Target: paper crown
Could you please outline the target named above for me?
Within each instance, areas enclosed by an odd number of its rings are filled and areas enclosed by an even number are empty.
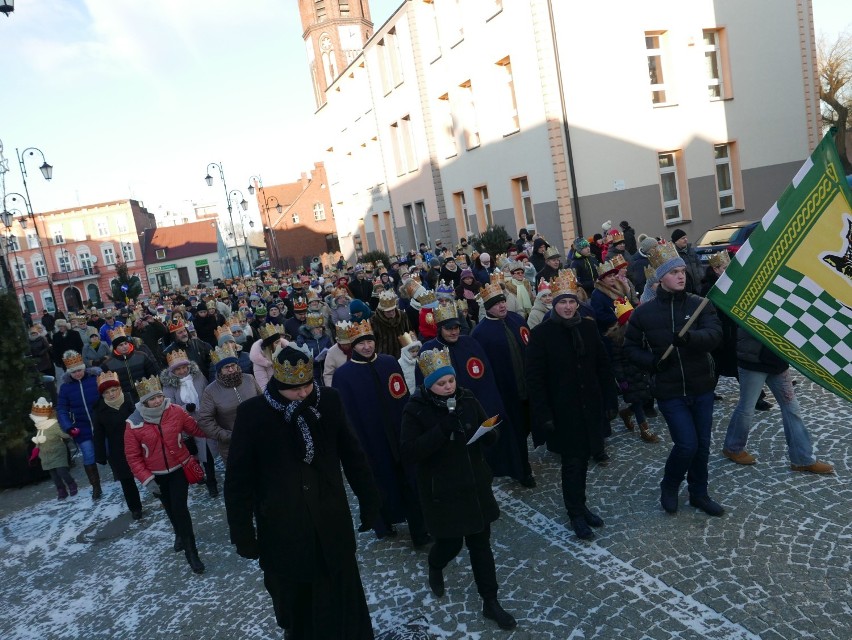
[[[125,326],[118,326],[113,329],[107,331],[111,341],[115,341],[117,337],[118,338],[128,338]]]
[[[220,347],[216,347],[210,354],[211,363],[215,365],[219,362],[227,358],[236,358],[236,345],[229,342]]]
[[[69,350],[64,353],[62,357],[63,364],[65,365],[66,369],[70,369],[76,367],[83,366],[85,369],[85,364],[83,358],[81,354],[73,350]]]
[[[217,341],[223,336],[225,335],[233,337],[229,325],[223,325],[218,327],[214,330],[214,334]]]
[[[299,359],[293,364],[286,360],[282,364],[277,357],[273,359],[273,376],[277,381],[287,385],[298,386],[302,386],[310,383],[313,379],[313,359],[307,354],[305,360]]]
[[[272,284],[268,285],[268,291],[271,293],[278,293],[280,290],[280,286],[276,283],[277,284]]]
[[[648,253],[648,258],[651,265],[655,270],[667,262],[680,257],[674,244],[667,242],[661,242],[654,246]]]
[[[97,376],[96,382],[98,389],[106,382],[114,382],[120,386],[120,381],[117,372],[111,371],[105,371]]]
[[[454,289],[452,283],[453,282],[447,283],[442,279],[438,284],[435,290],[437,295],[454,295]]]
[[[608,260],[597,266],[598,277],[601,278],[608,274],[616,272],[627,264],[623,257],[619,256],[615,256],[620,259],[617,261],[614,259]]]
[[[505,282],[505,274],[501,271],[495,271],[490,274],[490,284],[499,284]]]
[[[624,241],[624,235],[619,231],[613,229],[607,232],[607,240],[613,244],[617,244]]]
[[[350,342],[352,342],[360,337],[367,336],[374,336],[373,329],[369,320],[363,320],[357,323],[351,323],[349,328],[347,330],[347,337]]]
[[[364,266],[366,271],[371,272],[369,271],[373,271],[374,267],[374,264],[371,262],[367,262]]]
[[[413,298],[418,289],[422,286],[420,281],[413,277],[403,285],[402,289],[404,293],[409,299]]]
[[[422,306],[424,306],[435,303],[437,299],[436,295],[434,291],[424,290],[420,295],[416,297],[416,301]]]
[[[262,304],[259,304],[255,307],[254,312],[256,316],[266,316],[268,312],[266,306]]]
[[[634,309],[631,303],[626,299],[622,297],[614,299],[614,309],[619,325],[623,325],[627,323]]]
[[[509,263],[507,270],[510,274],[518,270],[524,271],[525,267],[523,263],[517,261],[513,261]]]
[[[555,257],[561,257],[559,251],[555,247],[551,246],[546,249],[544,256],[545,260]]]
[[[304,285],[302,281],[299,277],[294,277],[291,281],[291,286],[295,289],[299,289],[303,288]]]
[[[644,273],[646,280],[656,279],[656,272],[654,267],[649,264],[644,267]]]
[[[622,254],[615,254],[610,260],[616,269],[626,268],[629,264]]]
[[[276,325],[272,323],[267,323],[259,327],[258,331],[260,339],[263,340],[270,338],[276,335],[280,335],[280,328]]]
[[[451,359],[449,349],[446,348],[442,349],[433,349],[421,352],[418,358],[418,365],[425,379],[433,373],[445,367],[452,367]]]
[[[189,362],[188,356],[185,350],[181,349],[176,349],[171,351],[166,354],[167,364],[170,368],[174,362]]]
[[[467,300],[461,299],[455,302],[456,307],[458,311],[466,311],[469,309]]]
[[[336,323],[335,328],[336,339],[338,343],[343,344],[350,344],[349,331],[352,326],[352,323],[348,321],[341,321]]]
[[[550,291],[550,282],[548,281],[544,278],[542,278],[539,283],[538,287],[537,288],[537,292],[540,292],[545,290]]]
[[[565,295],[570,295],[576,297],[578,294],[578,285],[576,273],[573,269],[561,269],[555,277],[551,279],[550,285],[550,289],[554,298]]]
[[[321,302],[320,296],[318,292],[312,289],[307,294],[307,300],[308,304],[315,302]]]
[[[408,346],[413,343],[418,341],[416,334],[412,331],[404,333],[399,336],[398,337],[399,344],[404,348]]]
[[[216,304],[215,300],[208,300],[205,304],[207,310],[210,311],[215,311],[216,309]],[[201,311],[205,309],[203,307],[199,307],[199,311]]]
[[[31,414],[36,416],[50,418],[54,411],[53,404],[48,401],[44,397],[40,397],[38,400],[32,403]]]
[[[503,290],[500,284],[496,282],[491,282],[480,289],[480,297],[484,303],[498,296],[504,296]]]
[[[325,326],[325,320],[324,316],[320,313],[308,313],[306,317],[306,323],[305,323],[308,328],[320,328]]]
[[[332,297],[335,299],[342,296],[348,298],[349,298],[349,294],[347,290],[342,287],[336,287],[332,293]]]
[[[436,324],[452,319],[458,319],[458,311],[455,304],[442,304],[435,309],[434,316],[434,320]]]
[[[378,305],[378,310],[389,311],[396,309],[398,297],[392,289],[388,289],[380,292],[378,295],[379,300]]]
[[[168,328],[170,333],[173,333],[181,329],[185,328],[184,320],[180,319],[170,323]]]
[[[148,378],[143,378],[135,382],[135,388],[140,399],[146,396],[162,392],[162,386],[159,377],[153,375]]]
[[[731,263],[730,255],[726,249],[721,251],[713,254],[709,257],[708,262],[709,266],[715,268],[725,268]]]
[[[303,297],[298,297],[293,300],[293,311],[303,311],[307,310],[307,300]]]

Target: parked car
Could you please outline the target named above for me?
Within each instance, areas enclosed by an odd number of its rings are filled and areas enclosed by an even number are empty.
[[[727,250],[732,257],[760,223],[755,221],[740,221],[717,226],[705,232],[695,246],[695,250],[702,264],[706,264],[712,254],[725,250]]]

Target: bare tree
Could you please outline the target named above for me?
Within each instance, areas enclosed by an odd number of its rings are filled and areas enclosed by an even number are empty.
[[[825,126],[836,126],[835,142],[842,164],[847,175],[852,174],[852,167],[847,154],[846,142],[849,113],[852,106],[852,32],[841,33],[834,42],[827,41],[824,35],[821,35],[817,47],[817,54],[820,83],[820,98],[823,104],[822,119]]]

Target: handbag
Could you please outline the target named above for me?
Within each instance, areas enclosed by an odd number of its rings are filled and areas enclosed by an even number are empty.
[[[205,479],[205,474],[202,466],[195,457],[189,456],[182,464],[184,474],[188,483],[191,484],[197,484],[203,482]]]

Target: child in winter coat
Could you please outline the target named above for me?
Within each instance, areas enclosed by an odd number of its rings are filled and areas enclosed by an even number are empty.
[[[52,403],[48,402],[44,397],[40,397],[32,406],[30,417],[39,433],[31,439],[36,445],[30,457],[32,463],[37,456],[41,461],[42,468],[48,472],[57,489],[58,500],[65,500],[69,495],[76,496],[79,488],[70,473],[68,465],[68,452],[65,442],[71,438],[60,429]]]
[[[402,347],[401,356],[398,361],[403,373],[409,392],[413,392],[417,385],[416,384],[415,372],[417,367],[417,357],[423,344],[418,340],[414,331],[401,335],[398,339]]]

